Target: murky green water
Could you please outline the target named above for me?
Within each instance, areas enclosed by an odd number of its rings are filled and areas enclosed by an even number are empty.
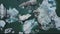
[[[12,8],[16,8],[19,12],[21,14],[27,14],[28,12],[28,10],[20,8],[19,5],[20,4],[28,0],[0,0],[0,5],[2,2],[7,9],[10,7]],[[22,31],[22,24],[19,23],[19,22],[15,22],[11,24],[7,24],[4,28],[4,29],[9,28],[11,28],[12,27],[15,31],[17,33],[20,31]],[[39,30],[41,31],[38,33],[47,33],[45,32],[50,33],[59,33],[60,31],[58,31],[55,29],[51,29],[48,31]],[[56,11],[58,16],[60,16],[60,0],[56,0],[57,4],[57,10]],[[3,33],[5,31],[0,31],[0,33]],[[38,29],[37,27],[36,29]]]

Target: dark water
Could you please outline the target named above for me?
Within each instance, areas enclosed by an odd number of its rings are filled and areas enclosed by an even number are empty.
[[[28,12],[28,10],[20,8],[19,5],[20,4],[29,0],[0,0],[0,5],[2,2],[7,9],[10,7],[12,8],[16,8],[19,12],[21,14],[27,14]],[[19,22],[15,22],[11,24],[6,24],[4,28],[2,29],[11,28],[12,27],[15,31],[17,33],[20,31],[22,31],[22,24],[19,23]],[[40,33],[59,33],[60,31],[59,31],[55,29],[51,29],[47,31],[40,30],[39,34]],[[56,12],[59,17],[60,15],[60,0],[56,0],[57,6]],[[0,33],[3,33],[5,31],[0,31]],[[38,29],[37,27],[36,29]],[[41,1],[40,0],[40,2],[41,2]],[[35,27],[34,26],[34,28],[35,28]]]

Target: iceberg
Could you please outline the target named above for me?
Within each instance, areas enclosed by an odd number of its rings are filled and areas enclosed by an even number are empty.
[[[30,0],[28,1],[23,3],[18,6],[24,8],[25,6],[29,6],[37,4],[37,0]]]
[[[4,33],[7,34],[5,33],[10,33],[12,30],[12,28],[9,28],[5,29]]]
[[[6,25],[5,21],[1,20],[0,21],[0,27],[2,27],[2,28]]]
[[[2,3],[0,6],[0,17],[1,19],[5,17],[6,15],[6,9]]]
[[[11,16],[16,16],[20,13],[19,12],[16,8],[9,8],[9,10],[7,10],[7,14],[9,14]]]
[[[56,9],[56,4],[55,0],[43,0],[42,4],[40,6],[37,10],[38,10],[40,14],[38,16],[38,22],[40,23],[43,30],[48,30],[52,27],[53,29],[54,27],[51,26],[57,26],[55,27],[58,29],[57,27],[58,27],[60,28],[60,24],[59,26],[60,22],[59,23],[60,19],[57,15],[55,11]],[[54,21],[55,25],[53,23],[53,21]],[[51,20],[52,20],[53,20],[52,22]],[[50,3],[51,2],[53,3]],[[49,24],[50,23],[52,24]]]
[[[19,13],[19,11],[15,8],[9,8],[9,10],[7,10],[7,17],[9,14],[9,18],[5,20],[7,21],[6,22],[10,23],[18,21],[18,18],[16,17]]]
[[[29,18],[30,17],[32,16],[29,14],[25,14],[27,15],[21,15],[23,16],[19,15],[19,20],[22,20],[23,21]]]
[[[27,34],[27,33],[31,33],[31,29],[35,26],[38,25],[36,21],[34,20],[36,19],[31,19],[33,20],[28,20],[24,22],[23,28],[23,32]]]

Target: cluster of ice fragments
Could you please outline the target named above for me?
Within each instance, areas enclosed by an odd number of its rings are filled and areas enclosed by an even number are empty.
[[[20,20],[23,21],[27,19],[32,15],[28,14],[22,16],[20,15],[18,10],[16,8],[12,8],[6,9],[3,5],[2,3],[0,6],[0,28],[2,31],[2,27],[3,29],[7,22],[8,23],[12,23]],[[4,30],[6,31],[3,33],[10,33],[12,29],[13,28],[9,28]],[[11,32],[14,33],[14,31]],[[17,18],[17,16],[18,16],[18,17]],[[19,19],[18,20],[18,18],[19,18]]]
[[[18,19],[14,18],[19,14],[18,10],[16,8],[12,8],[6,9],[3,5],[2,3],[0,6],[0,19],[5,19],[7,23],[8,21],[8,23],[15,22],[13,21]],[[9,21],[10,21],[11,22],[9,22]]]
[[[60,17],[57,16],[57,14],[56,14],[56,1],[55,0],[43,0],[42,4],[40,4],[40,7],[38,7],[39,8],[33,11],[34,13],[37,12],[35,15],[36,16],[38,21],[41,24],[41,29],[43,29],[43,30],[49,30],[50,28],[57,28],[58,30],[60,30],[60,25],[59,24],[60,24]],[[31,27],[30,27],[32,23],[33,20],[29,22],[29,21],[26,21],[26,24],[24,23],[24,26],[23,27],[24,27],[24,29],[23,29],[25,31],[25,33],[30,33],[31,32]],[[20,6],[23,6],[24,7],[24,6],[29,6],[30,4],[29,3],[30,3],[28,0],[27,2],[23,3]],[[32,0],[30,0],[32,4],[33,3]],[[31,23],[30,25],[29,23]],[[33,0],[34,1],[34,0]],[[37,14],[38,13],[38,14]],[[29,24],[29,25],[28,24]],[[26,27],[26,28],[25,28]]]
[[[6,7],[5,9],[2,3],[0,6],[0,19],[4,18],[6,15]],[[0,20],[0,28],[3,28],[6,24],[4,20]]]
[[[55,11],[56,9],[56,4],[55,0],[43,0],[42,5],[41,3],[40,7],[37,7],[39,8],[33,11],[34,13],[35,11],[38,12],[37,17],[38,22],[41,24],[41,28],[44,30],[49,30],[51,28],[58,28],[56,29],[60,30],[60,17],[58,17]],[[19,11],[18,10],[14,8],[10,8],[7,10],[3,5],[2,3],[0,6],[0,19],[4,19],[2,18],[7,17],[9,18],[5,19],[5,22],[4,20],[0,20],[0,27],[4,27],[6,23],[7,21],[7,23],[11,23],[15,21],[18,21],[18,18],[15,17],[19,14]],[[26,33],[30,33],[33,27],[37,25],[38,25],[36,21],[35,22],[35,17],[34,19],[28,20],[24,22],[23,27],[23,31]],[[30,17],[32,16],[29,14],[25,14],[27,15],[19,15],[19,20],[23,21],[29,18]],[[35,5],[33,4],[37,1],[35,0],[36,1],[32,0],[31,0],[22,4],[20,5],[22,6],[24,6],[28,5],[29,7],[30,3],[33,5]],[[5,30],[5,33],[8,33],[13,29],[9,28]],[[36,14],[35,15],[36,17]],[[14,32],[14,31],[13,30],[13,32]]]

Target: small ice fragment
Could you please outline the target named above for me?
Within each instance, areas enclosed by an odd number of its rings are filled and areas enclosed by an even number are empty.
[[[2,28],[6,25],[5,21],[1,20],[0,21],[0,27],[2,27]]]
[[[23,21],[27,19],[32,15],[29,14],[25,14],[27,15],[21,15],[23,16],[19,15],[19,20],[22,20]]]

